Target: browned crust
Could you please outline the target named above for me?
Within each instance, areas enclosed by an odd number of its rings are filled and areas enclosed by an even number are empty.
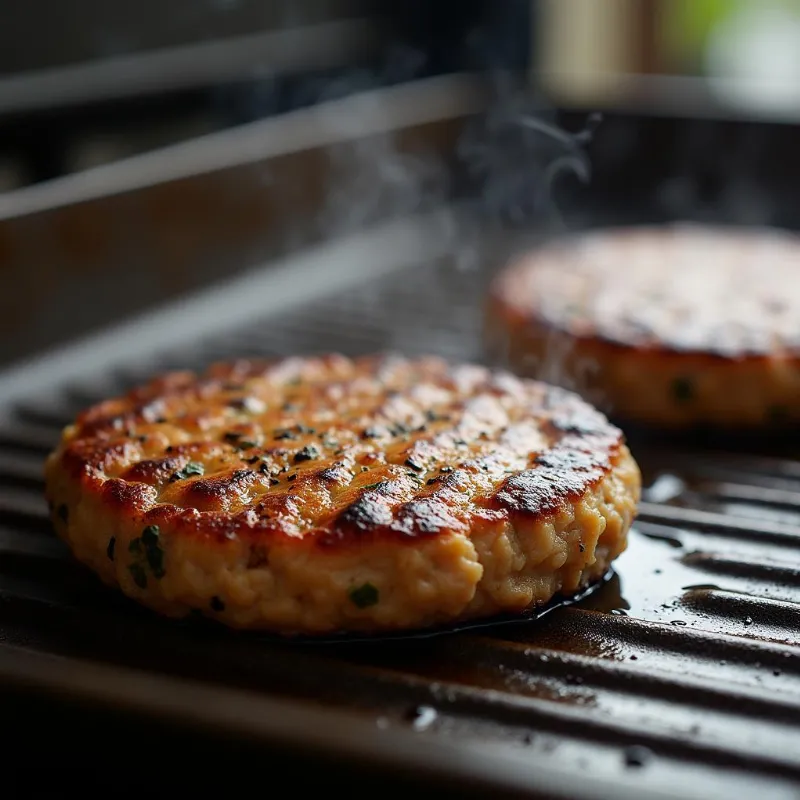
[[[612,469],[622,444],[622,435],[604,416],[574,395],[543,384],[469,365],[451,366],[436,358],[409,360],[388,355],[351,359],[333,356],[218,364],[202,375],[179,373],[163,376],[121,398],[100,403],[81,414],[49,461],[48,471],[57,470],[116,513],[146,524],[168,523],[174,535],[221,542],[235,536],[266,544],[276,538],[313,540],[321,547],[343,547],[387,537],[400,541],[468,532],[477,521],[547,517],[596,486]]]

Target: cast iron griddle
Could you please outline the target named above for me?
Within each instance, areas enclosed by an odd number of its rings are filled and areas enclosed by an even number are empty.
[[[535,620],[418,639],[301,644],[160,619],[113,592],[72,561],[51,531],[42,494],[42,460],[63,426],[82,406],[169,367],[199,366],[222,357],[336,351],[352,354],[385,349],[439,353],[452,359],[481,359],[480,322],[486,271],[445,255],[454,246],[452,231],[427,238],[405,223],[318,252],[302,261],[235,285],[27,365],[0,381],[4,413],[0,434],[0,671],[7,710],[4,725],[41,754],[72,747],[77,763],[92,764],[105,747],[106,766],[133,755],[126,786],[149,788],[141,754],[157,750],[161,767],[177,759],[177,740],[190,749],[181,780],[212,786],[211,765],[229,759],[231,776],[269,774],[271,782],[290,770],[294,788],[350,786],[350,797],[390,793],[389,788],[492,796],[733,798],[797,798],[800,783],[800,463],[790,441],[781,453],[633,440],[648,486],[639,521],[613,576],[589,598]]]

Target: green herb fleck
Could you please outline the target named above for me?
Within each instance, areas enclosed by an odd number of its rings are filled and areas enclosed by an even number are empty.
[[[154,577],[158,579],[162,578],[165,574],[163,563],[164,557],[164,553],[160,545],[160,528],[155,525],[151,525],[144,528],[141,538],[141,542],[144,546],[144,552],[146,561],[150,568]],[[137,548],[136,552],[141,552],[141,548]]]
[[[672,394],[675,400],[680,403],[684,403],[693,399],[695,391],[694,389],[694,385],[691,379],[684,377],[680,377],[673,380],[671,388],[672,388]]]
[[[156,546],[146,551],[146,556],[147,562],[150,567],[154,577],[159,580],[164,577],[165,573],[163,562],[164,553],[160,547]]]
[[[271,478],[270,481],[270,485],[272,486],[276,486],[280,484],[280,480],[279,480],[275,478]]]
[[[241,438],[243,434],[238,432],[233,431],[229,431],[224,433],[223,438],[226,442],[233,444],[237,443]]]
[[[412,457],[410,457],[405,460],[404,464],[410,468],[416,471],[420,471],[423,469],[423,465],[421,464]]]
[[[365,490],[373,489],[381,486],[385,484],[386,482],[382,480],[374,483],[368,484],[362,487]]]
[[[375,427],[369,427],[362,432],[361,436],[363,439],[367,439],[376,438],[380,436],[380,429]]]
[[[68,519],[68,507],[64,504],[60,504],[57,509],[57,513],[62,522],[67,523]]]
[[[141,540],[147,548],[157,546],[159,542],[160,530],[159,526],[155,525],[149,525],[143,529]]]
[[[238,445],[239,449],[245,450],[254,448],[258,446],[258,443],[251,440],[241,440]]]
[[[296,433],[288,429],[282,429],[284,430],[279,430],[274,433],[274,438],[277,440],[292,440],[298,438]]]
[[[295,481],[297,477],[297,473],[295,473],[290,475],[289,475],[287,479],[289,481]]]
[[[217,596],[213,596],[211,599],[210,604],[211,609],[216,612],[221,612],[225,610],[225,605],[221,598]]]
[[[111,536],[108,543],[106,553],[109,560],[114,561],[115,553],[116,538],[113,536]]]
[[[134,563],[129,566],[129,571],[136,585],[141,589],[145,589],[147,585],[147,576],[144,567],[139,563]]]
[[[368,608],[377,604],[379,599],[379,593],[377,588],[370,583],[365,583],[360,586],[350,590],[349,595],[350,600],[360,609]]]
[[[297,463],[316,459],[320,457],[320,452],[314,445],[308,445],[296,453],[294,457],[294,462]]]
[[[173,482],[186,479],[191,476],[202,476],[204,473],[204,466],[200,463],[191,461],[186,464],[186,466],[176,472],[171,476],[170,481]]]

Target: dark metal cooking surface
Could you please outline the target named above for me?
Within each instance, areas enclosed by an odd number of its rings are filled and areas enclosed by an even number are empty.
[[[799,797],[800,780],[800,461],[779,457],[632,442],[649,484],[639,521],[614,576],[590,598],[535,621],[415,640],[308,645],[162,620],[112,592],[71,561],[51,531],[42,497],[41,462],[63,426],[81,406],[158,370],[238,355],[271,355],[329,350],[357,353],[383,349],[440,353],[450,358],[481,359],[480,312],[485,273],[461,261],[416,259],[415,263],[219,334],[154,354],[121,351],[118,368],[71,386],[62,381],[10,405],[0,433],[0,675],[8,686],[69,696],[129,713],[188,722],[271,746],[278,741],[360,766],[368,763],[426,781],[439,777],[498,796],[514,792],[567,797]],[[144,367],[124,366],[133,354]]]

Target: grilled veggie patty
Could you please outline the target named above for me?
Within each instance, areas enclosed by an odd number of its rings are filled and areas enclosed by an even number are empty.
[[[520,374],[554,382],[577,391],[619,419],[672,428],[706,425],[756,427],[800,422],[800,238],[773,230],[742,230],[676,225],[660,228],[617,230],[584,234],[526,255],[498,276],[490,291],[486,336],[491,356]]]
[[[618,429],[576,396],[556,388],[471,365],[451,366],[436,358],[369,357],[355,360],[334,355],[267,362],[242,361],[214,366],[206,374],[172,373],[126,395],[89,408],[68,429],[46,465],[46,489],[56,530],[77,556],[106,582],[160,613],[180,618],[195,609],[230,626],[299,634],[413,629],[528,609],[562,593],[574,593],[602,576],[624,547],[639,495],[640,475]]]

